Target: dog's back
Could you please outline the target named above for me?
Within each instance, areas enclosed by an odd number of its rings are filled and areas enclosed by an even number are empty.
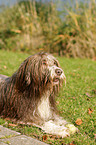
[[[7,77],[8,78],[9,77],[5,75],[1,75],[0,73],[0,82],[4,81]]]

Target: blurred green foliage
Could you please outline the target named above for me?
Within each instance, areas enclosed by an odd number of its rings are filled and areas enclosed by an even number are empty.
[[[95,58],[96,56],[96,4],[95,0],[90,0],[90,2],[88,3],[75,3],[74,8],[70,7],[64,7],[64,11],[60,12],[57,10],[56,5],[51,2],[47,2],[43,3],[41,1],[37,2],[33,1],[33,2],[28,1],[20,2],[10,8],[6,8],[5,10],[0,13],[0,49],[10,50],[17,51],[21,51],[29,53],[35,53],[39,51],[45,51],[58,54],[59,55],[64,55],[68,57],[78,57],[85,58],[83,57],[91,58]]]

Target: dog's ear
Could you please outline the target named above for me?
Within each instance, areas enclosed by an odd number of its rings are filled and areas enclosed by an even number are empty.
[[[16,73],[16,87],[18,90],[22,90],[22,91],[29,85],[30,85],[31,82],[30,73],[28,70],[28,59],[26,59],[21,65]]]

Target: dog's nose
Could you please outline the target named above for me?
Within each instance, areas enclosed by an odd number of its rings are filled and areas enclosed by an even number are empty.
[[[56,69],[55,72],[59,77],[62,73],[62,70],[60,69]]]

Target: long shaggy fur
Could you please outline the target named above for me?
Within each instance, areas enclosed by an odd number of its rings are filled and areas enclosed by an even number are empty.
[[[7,77],[2,75],[0,75],[0,114],[3,118],[10,117],[10,119],[14,119],[18,122],[22,121],[22,122],[27,124],[29,122],[38,126],[42,128],[46,132],[59,135],[63,137],[70,135],[68,131],[67,133],[68,128],[65,127],[66,121],[60,118],[57,114],[55,103],[55,98],[54,98],[59,90],[59,88],[62,84],[64,78],[65,80],[65,76],[63,71],[60,67],[59,63],[52,55],[45,53],[39,53],[29,57],[23,62],[19,68],[11,77]],[[51,131],[49,126],[48,125],[54,126],[55,125],[55,131]],[[60,129],[58,130],[56,134],[56,128]],[[60,128],[61,124],[63,126]],[[64,130],[63,133],[62,132],[61,134],[62,130]]]

